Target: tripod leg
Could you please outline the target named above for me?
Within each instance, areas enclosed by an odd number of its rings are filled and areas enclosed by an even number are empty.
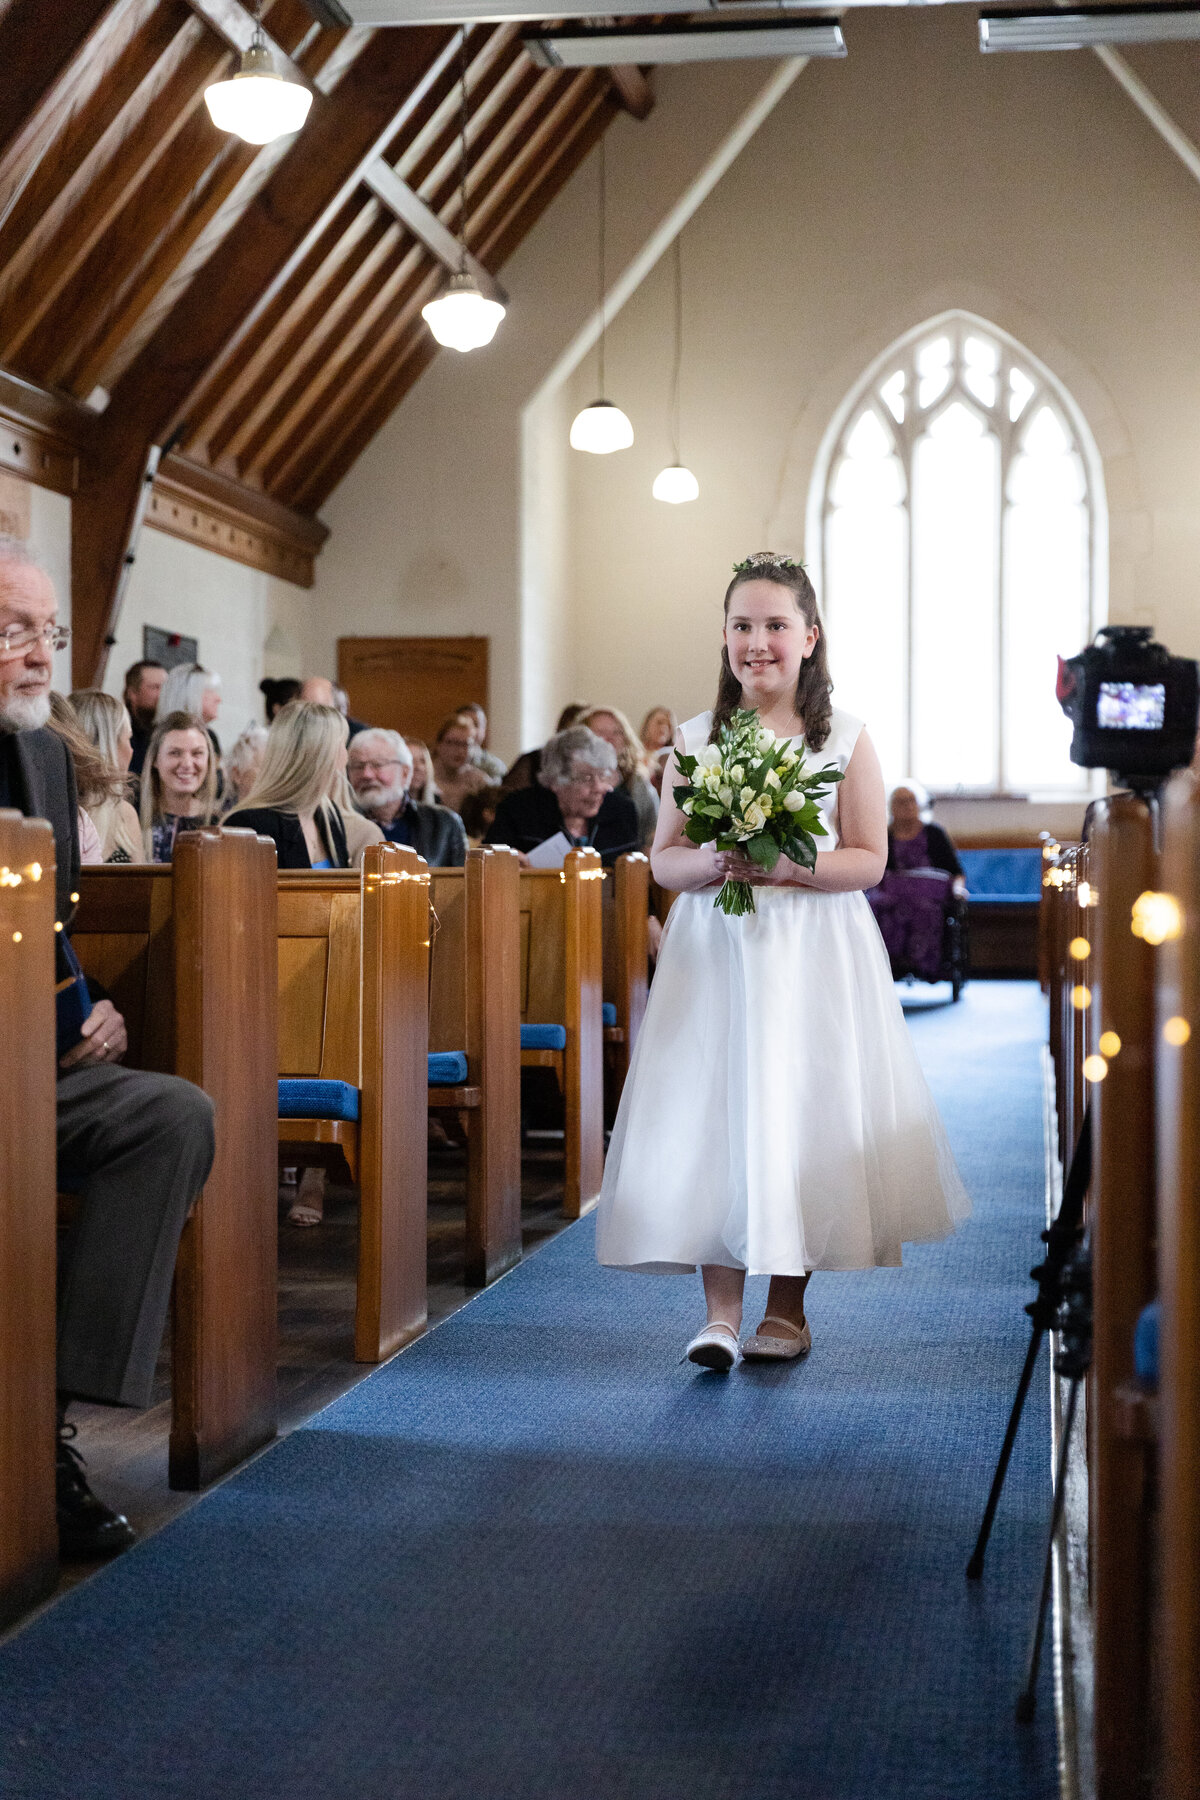
[[[1045,1619],[1051,1593],[1054,1543],[1061,1522],[1065,1501],[1065,1481],[1069,1448],[1081,1380],[1075,1376],[1071,1381],[1057,1463],[1050,1524],[1046,1547],[1039,1601],[1027,1660],[1025,1681],[1016,1703],[1015,1714],[1017,1722],[1031,1722],[1036,1713],[1036,1685],[1039,1668]]]
[[[1034,1372],[1043,1334],[1043,1327],[1035,1324],[1032,1329],[1030,1341],[993,1479],[978,1537],[966,1570],[967,1579],[981,1579],[986,1550],[1025,1402]]]

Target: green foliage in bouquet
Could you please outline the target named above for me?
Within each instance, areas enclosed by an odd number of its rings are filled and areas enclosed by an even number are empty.
[[[802,742],[779,738],[760,723],[756,710],[738,710],[720,732],[716,743],[708,745],[696,756],[679,754],[677,760],[686,782],[673,788],[675,800],[687,818],[684,834],[697,845],[714,843],[719,851],[739,849],[769,873],[783,855],[811,871],[816,862],[816,836],[828,836],[820,817],[819,802],[844,775],[833,766],[807,772]],[[753,888],[745,881],[726,881],[713,902],[729,915],[755,912]]]

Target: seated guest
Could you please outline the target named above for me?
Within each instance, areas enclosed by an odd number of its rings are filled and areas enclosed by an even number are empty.
[[[932,820],[930,796],[920,783],[907,780],[891,793],[887,867],[881,883],[866,892],[894,968],[912,972],[926,979],[936,979],[941,968],[946,913],[951,895],[965,895],[966,887],[961,864],[948,834]]]
[[[409,737],[404,739],[413,759],[413,772],[409,787],[412,797],[424,805],[438,805],[436,788],[433,776],[433,760],[428,745],[422,740]]]
[[[171,862],[177,834],[213,823],[217,811],[216,764],[208,734],[194,715],[174,711],[160,720],[152,734],[142,775],[140,816],[145,859],[160,863]]]
[[[76,774],[82,803],[97,830],[102,862],[143,862],[145,854],[138,814],[125,795],[132,754],[132,729],[128,712],[120,700],[96,688],[73,692],[70,699],[78,726],[96,753],[102,770],[102,781],[88,784],[80,780],[79,762],[76,757]]]
[[[350,738],[366,728],[364,722],[350,717],[348,696],[344,690],[325,677],[310,677],[301,682],[297,697],[303,700],[332,707],[346,719]]]
[[[222,752],[220,742],[213,727],[221,706],[221,677],[196,663],[178,665],[169,671],[160,696],[157,714],[158,721],[172,713],[185,712],[200,720],[209,738],[212,747],[218,800],[224,793],[224,780],[221,765]]]
[[[644,750],[648,756],[672,746],[678,728],[678,721],[672,709],[663,705],[651,709],[646,715],[639,735]]]
[[[240,803],[250,791],[257,777],[263,758],[269,734],[265,727],[253,723],[246,726],[232,746],[225,761],[226,787],[222,811],[227,812]]]
[[[648,782],[642,745],[626,716],[615,707],[600,707],[588,711],[579,722],[588,727],[607,742],[616,754],[620,785],[635,803],[639,822],[639,848],[648,852],[654,838],[658,816],[658,798]]]
[[[490,781],[500,782],[505,773],[505,764],[486,748],[488,721],[483,707],[477,702],[469,702],[458,708],[456,716],[471,723],[474,733],[474,741],[471,753],[471,763],[485,772]]]
[[[506,773],[501,783],[502,794],[533,786],[537,782],[542,751],[540,747],[521,754]],[[591,707],[586,703],[569,703],[562,709],[555,728],[556,734],[577,723]]]
[[[350,740],[367,728],[366,722],[351,716],[349,710],[349,696],[345,689],[333,683],[333,704],[346,720]]]
[[[293,678],[265,678],[259,682],[259,691],[263,694],[266,725],[270,725],[278,711],[286,704],[300,696],[301,682]]]
[[[461,866],[466,862],[467,839],[461,819],[445,806],[423,804],[411,797],[410,788],[413,772],[413,754],[398,733],[384,728],[369,728],[359,734],[349,748],[346,772],[358,807],[381,828],[385,840],[413,847],[430,866]]]
[[[70,755],[75,776],[77,794],[103,792],[106,785],[107,774],[92,746],[80,730],[70,703],[61,693],[51,690],[48,728],[64,742]],[[99,864],[104,860],[99,835],[94,823],[81,801],[78,810],[78,831],[80,860],[85,865]]]
[[[501,796],[499,788],[489,787],[466,797],[460,817],[470,846],[479,848],[486,840],[486,835],[494,820]]]
[[[79,1212],[61,1254],[58,1288],[57,1380],[58,1400],[57,1508],[60,1550],[65,1557],[92,1558],[123,1550],[136,1538],[130,1523],[92,1493],[66,1411],[74,1399],[125,1407],[147,1407],[171,1293],[177,1247],[184,1222],[211,1169],[214,1149],[212,1102],[197,1087],[172,1076],[125,1070],[119,1066],[126,1049],[125,1023],[109,999],[94,993],[77,1042],[61,1057],[56,1091],[59,1176],[79,1188]],[[51,822],[56,846],[56,914],[65,931],[57,938],[58,980],[70,979],[65,946],[79,874],[76,791],[70,755],[47,726],[53,649],[65,647],[70,631],[56,625],[57,604],[52,584],[24,546],[0,541],[0,805]]]
[[[336,776],[345,770],[347,724],[335,707],[298,700],[282,708],[271,727],[259,777],[244,801],[225,818],[230,827],[251,830],[275,840],[279,869],[344,868],[351,866],[345,828],[338,810],[329,797]]]
[[[328,799],[336,811],[346,837],[347,851],[350,867],[360,867],[366,849],[369,845],[384,842],[384,834],[380,826],[361,810],[343,768],[335,774],[328,793]]]
[[[575,725],[555,734],[542,749],[539,784],[501,797],[495,819],[485,838],[488,844],[508,844],[524,855],[561,832],[570,846],[595,848],[610,866],[622,854],[637,849],[639,840],[638,813],[630,796],[614,784],[617,778],[617,758],[611,747],[584,725]]]
[[[155,661],[143,660],[135,663],[126,671],[123,694],[124,703],[128,710],[132,727],[132,751],[129,774],[139,779],[150,736],[154,726],[158,703],[167,675],[165,666]]]
[[[474,740],[474,726],[456,715],[445,720],[438,733],[433,748],[433,773],[438,802],[456,812],[467,794],[489,785],[489,778],[470,761]]]

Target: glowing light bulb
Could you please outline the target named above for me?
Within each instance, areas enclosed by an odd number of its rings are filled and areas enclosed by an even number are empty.
[[[469,271],[464,269],[452,276],[442,293],[422,308],[422,314],[439,344],[465,353],[490,343],[507,311],[499,301],[486,297]]]
[[[631,422],[619,407],[604,399],[598,399],[576,415],[571,427],[569,441],[572,448],[603,456],[630,447],[635,439]]]
[[[261,146],[299,130],[304,123],[313,99],[310,89],[277,73],[270,49],[259,34],[243,54],[238,72],[230,79],[206,88],[204,98],[215,126]]]
[[[1146,891],[1139,896],[1133,905],[1131,928],[1132,934],[1155,946],[1179,936],[1183,925],[1182,911],[1176,898],[1168,893]]]
[[[677,464],[666,467],[657,475],[652,487],[652,495],[656,500],[675,505],[687,503],[699,497],[699,483],[689,468]]]

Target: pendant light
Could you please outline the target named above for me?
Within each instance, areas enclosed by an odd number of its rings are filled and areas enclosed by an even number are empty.
[[[498,300],[485,296],[467,265],[466,241],[468,154],[468,108],[466,44],[467,28],[465,24],[460,29],[459,57],[460,67],[460,187],[459,230],[460,264],[439,295],[422,308],[422,314],[439,344],[464,353],[487,345],[492,339],[507,310]]]
[[[671,402],[671,434],[674,462],[659,472],[652,486],[652,496],[661,502],[676,505],[693,501],[699,497],[699,485],[693,472],[681,463],[679,447],[680,429],[680,387],[683,339],[683,303],[681,238],[678,234],[674,241],[674,264],[675,334]]]
[[[605,381],[605,311],[606,287],[605,248],[606,183],[605,139],[602,135],[599,145],[598,191],[599,199],[598,261],[600,330],[598,352],[600,397],[577,414],[571,426],[569,440],[571,447],[594,454],[602,455],[628,448],[634,441],[633,425],[622,410],[604,397]]]
[[[312,90],[294,80],[288,79],[277,70],[261,26],[261,0],[255,6],[255,30],[250,44],[243,54],[237,75],[206,88],[204,96],[213,124],[255,145],[265,145],[277,138],[298,131],[305,122],[312,100]]]

